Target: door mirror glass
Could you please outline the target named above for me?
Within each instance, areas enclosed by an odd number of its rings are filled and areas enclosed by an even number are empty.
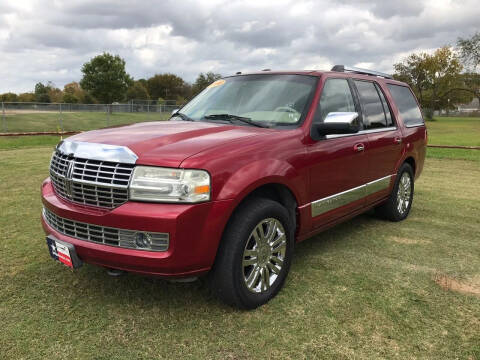
[[[333,134],[350,134],[355,133],[359,131],[358,122],[357,120],[359,115],[357,112],[329,112],[322,123],[313,124],[315,130],[318,136],[321,136]]]

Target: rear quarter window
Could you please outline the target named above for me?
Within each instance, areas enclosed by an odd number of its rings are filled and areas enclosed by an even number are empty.
[[[411,91],[408,87],[398,85],[386,84],[398,109],[402,120],[406,127],[418,126],[423,125],[424,123],[420,109]]]

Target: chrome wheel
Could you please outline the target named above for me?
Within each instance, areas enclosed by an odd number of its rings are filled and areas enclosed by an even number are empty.
[[[257,224],[249,236],[243,254],[242,271],[245,284],[249,291],[256,293],[268,291],[279,275],[284,265],[287,241],[284,228],[279,220],[273,218],[269,218],[261,221]]]
[[[404,172],[401,177],[398,185],[397,196],[397,209],[400,215],[404,215],[407,211],[409,207],[411,199],[412,185],[412,181],[410,175],[406,172]]]

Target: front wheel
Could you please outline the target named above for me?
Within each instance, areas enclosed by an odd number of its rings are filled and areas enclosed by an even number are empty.
[[[224,234],[210,278],[210,284],[213,291],[221,299],[227,303],[245,309],[253,309],[265,303],[275,296],[282,287],[288,273],[293,253],[293,231],[287,210],[280,204],[269,199],[259,198],[253,198],[243,204],[234,214]]]
[[[412,206],[414,191],[414,179],[413,170],[410,164],[404,163],[399,169],[393,190],[387,202],[374,209],[378,215],[392,221],[400,221],[405,219],[408,215]]]

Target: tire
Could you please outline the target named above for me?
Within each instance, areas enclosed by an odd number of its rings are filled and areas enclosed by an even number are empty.
[[[294,234],[287,209],[278,203],[269,199],[261,198],[252,198],[238,208],[232,215],[221,242],[213,268],[209,275],[209,281],[212,291],[227,304],[244,309],[253,309],[264,304],[274,297],[283,286],[289,270],[293,254]]]
[[[396,222],[404,220],[409,214],[412,205],[414,192],[414,179],[413,170],[410,164],[404,163],[400,168],[397,175],[392,193],[391,193],[387,202],[374,209],[376,214],[385,219]]]

